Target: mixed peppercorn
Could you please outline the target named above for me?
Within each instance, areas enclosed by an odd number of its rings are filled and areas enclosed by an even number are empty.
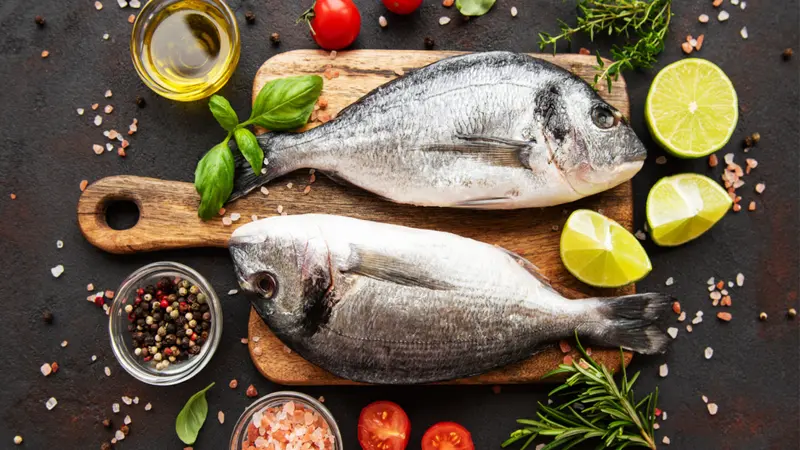
[[[178,278],[172,279],[165,277],[159,280],[155,286],[151,285],[137,289],[134,303],[124,306],[130,322],[128,329],[131,333],[134,353],[146,362],[154,361],[156,370],[164,370],[172,363],[179,362],[199,353],[203,345],[207,342],[211,328],[211,316],[207,295],[196,285],[187,280]]]

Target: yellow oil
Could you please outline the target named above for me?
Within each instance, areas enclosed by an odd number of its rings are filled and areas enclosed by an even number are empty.
[[[238,60],[238,33],[235,23],[231,24],[217,7],[204,0],[182,0],[170,4],[156,13],[144,31],[140,58],[141,70],[145,71],[153,84],[158,85],[153,89],[166,97],[185,101],[198,99],[210,95],[225,84],[233,71]]]

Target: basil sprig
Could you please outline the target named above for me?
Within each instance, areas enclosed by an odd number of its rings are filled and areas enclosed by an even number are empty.
[[[205,395],[208,390],[213,387],[215,383],[211,384],[191,397],[177,416],[175,426],[178,437],[187,445],[193,445],[206,419],[208,411],[208,404]]]
[[[224,140],[211,149],[198,163],[195,173],[195,187],[201,198],[198,214],[204,220],[210,219],[219,211],[232,192],[234,176],[234,166],[233,157],[228,143],[233,137],[239,150],[248,162],[255,174],[259,174],[264,163],[264,154],[255,135],[246,126],[255,125],[274,131],[287,131],[296,129],[306,124],[321,93],[323,85],[322,77],[314,75],[277,79],[265,84],[257,96],[250,117],[245,122],[241,122],[230,104],[224,97],[217,95],[212,96],[209,102],[209,107],[217,122],[228,132]]]

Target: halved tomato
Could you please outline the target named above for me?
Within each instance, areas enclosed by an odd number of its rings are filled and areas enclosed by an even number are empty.
[[[470,434],[463,426],[453,422],[441,422],[434,425],[425,432],[422,441],[422,450],[474,450],[475,447]]]
[[[409,440],[411,427],[409,418],[403,409],[395,403],[387,401],[379,401],[366,406],[361,412],[358,425],[358,439],[363,450],[404,450],[407,446]]]

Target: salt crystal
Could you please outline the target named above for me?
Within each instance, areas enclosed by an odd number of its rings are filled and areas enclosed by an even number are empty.
[[[709,16],[706,14],[701,14],[698,18],[699,22],[702,23],[707,23],[709,20]]]
[[[120,412],[120,404],[118,403],[113,403],[112,406],[112,412],[115,413],[115,414]]]
[[[289,182],[291,183],[287,183],[286,187],[288,188],[286,189],[292,189],[293,187],[293,183]]]
[[[133,398],[133,403],[137,405],[139,404],[139,398],[138,396]]]
[[[659,367],[659,375],[662,377],[666,377],[668,374],[668,368],[667,364],[664,364]]]
[[[734,283],[733,281],[729,281],[728,284],[729,287],[734,287]]]
[[[267,169],[266,168],[262,168],[261,170],[261,174],[265,174],[267,173]],[[265,160],[265,166],[266,164],[266,158]]]
[[[247,345],[249,341],[248,338],[241,338],[240,341],[242,344]]]
[[[95,362],[97,360],[97,356],[96,355],[92,355],[91,358],[91,362]]]
[[[259,336],[253,336],[252,340],[254,343],[258,343],[260,341],[261,337]]]
[[[741,10],[745,10],[746,8],[746,4],[747,6],[746,2],[742,1],[744,2],[741,2],[740,7]]]
[[[698,317],[700,316],[696,317],[692,320],[692,324],[696,324],[694,325],[701,323],[703,321],[702,317]]]
[[[241,214],[239,213],[232,213],[231,216],[230,215],[232,221],[237,221],[241,218]]]
[[[123,421],[125,425],[128,425],[132,423],[132,420],[130,416],[128,415],[127,414]]]
[[[217,417],[220,424],[224,424],[225,416],[225,415],[223,411],[219,411]]]
[[[387,27],[388,26],[388,22],[386,18],[384,16],[380,16],[379,19],[379,25],[383,28]]]
[[[280,214],[282,213],[284,209],[282,205],[278,205],[276,209],[276,211]]]
[[[105,40],[108,40],[110,36],[108,33],[106,33],[103,35],[103,39]]]
[[[690,324],[686,326],[686,329],[688,333],[691,333],[693,330],[692,324],[691,326]]]
[[[103,120],[103,119],[100,115],[96,115],[94,119],[94,123],[96,126],[100,126],[102,124]]]
[[[673,277],[669,277],[666,281],[665,284],[666,286],[670,286],[674,284],[674,280]]]
[[[125,405],[130,405],[132,404],[132,400],[131,398],[127,396],[122,396],[121,399]]]
[[[653,426],[654,429],[656,430],[660,429],[660,424],[656,423],[654,423]]]
[[[738,5],[739,5],[740,1],[738,0],[730,0],[730,3],[735,6]]]
[[[104,372],[107,377],[110,377],[111,375],[111,371],[109,367],[107,366],[104,367]]]
[[[736,277],[736,283],[739,287],[743,286],[744,282],[744,276],[742,273],[738,273]]]
[[[670,441],[669,437],[665,436],[664,436],[662,440],[662,443],[666,445],[669,445],[671,441]]]
[[[662,165],[667,163],[667,158],[664,156],[660,156],[655,159],[656,164]]]
[[[104,151],[104,147],[102,145],[94,144],[92,148],[94,153],[97,155],[102,155]]]
[[[116,430],[115,434],[115,438],[118,441],[124,440],[125,436],[125,434],[120,430]]]
[[[107,98],[111,98],[112,96],[113,95],[111,90],[110,89],[106,91],[105,90],[104,97]]]
[[[65,269],[63,265],[60,264],[50,269],[53,277],[57,278],[61,276],[64,273]]]
[[[152,409],[152,405],[151,403],[147,403],[144,408],[146,412],[147,411],[150,411]]]
[[[709,292],[711,292],[715,290],[716,289],[714,285],[709,285],[708,288]]]
[[[254,214],[251,217],[251,219],[253,222],[258,220],[258,216]]]
[[[439,20],[439,24],[442,25],[446,25],[450,23],[451,19],[448,17],[440,17]]]
[[[704,351],[704,355],[707,360],[712,358],[713,354],[713,349],[710,347],[706,347]]]
[[[117,0],[117,2],[120,8],[123,8],[128,6],[128,2],[125,0]]]
[[[666,411],[662,411],[661,419],[662,421],[666,421],[667,419],[667,413]]]
[[[269,195],[269,190],[265,187],[261,187],[260,191],[264,196]]]
[[[518,11],[516,7],[511,7],[510,12],[512,17],[517,17],[518,13]]]
[[[116,445],[117,443],[117,442],[116,438],[112,438],[110,441],[110,442],[112,445]]]
[[[728,12],[724,10],[722,10],[718,15],[718,20],[721,22],[728,20],[729,16],[730,16]]]
[[[83,115],[85,111],[84,108],[77,108],[76,111],[78,115]]]
[[[226,226],[230,226],[232,225],[232,221],[230,217],[223,217],[222,220],[223,225]]]
[[[755,191],[759,194],[763,193],[765,189],[765,184],[763,183],[758,183],[755,187]]]
[[[743,40],[744,39],[748,39],[749,35],[748,31],[746,26],[740,30],[740,34]]]
[[[704,395],[702,395],[701,398],[704,403],[708,403],[708,397]]]
[[[41,373],[46,377],[50,375],[52,372],[52,366],[48,363],[44,363],[40,368]]]
[[[257,346],[253,348],[253,354],[256,356],[261,356],[263,353],[262,348]]]
[[[228,295],[233,296],[231,295],[236,295],[238,292],[238,290],[236,289],[232,289],[228,291]]]
[[[137,9],[141,7],[141,1],[139,0],[130,0],[129,2],[129,6],[133,8]]]
[[[114,108],[113,107],[112,105],[107,105],[104,107],[104,111],[106,114],[110,114],[112,113]]]
[[[57,248],[59,249],[63,248],[64,244],[62,240],[57,240],[56,243]]]
[[[712,277],[708,279],[707,282],[708,285],[714,285],[715,283],[715,279],[716,278]]]
[[[105,144],[107,152],[111,152],[112,151],[114,147],[113,144],[107,143]]]
[[[45,405],[48,410],[52,410],[58,404],[57,400],[53,397],[52,397],[47,400]]]
[[[667,333],[674,339],[677,337],[678,333],[679,330],[676,328],[674,327],[670,327],[667,329]]]
[[[103,9],[103,6],[101,2],[99,1],[95,1],[94,5],[95,7],[98,11]]]
[[[68,346],[68,341],[65,340],[61,342],[61,347],[64,348]]]
[[[734,155],[733,153],[729,153],[724,156],[724,160],[726,164],[732,164],[734,160]]]
[[[684,311],[682,311],[677,320],[681,322],[685,321],[686,317],[686,312]]]
[[[643,231],[639,230],[637,230],[635,234],[635,237],[640,240],[642,241],[646,240],[646,235]]]
[[[718,411],[718,405],[714,403],[708,403],[707,406],[708,411],[711,416],[716,415]]]
[[[713,300],[720,300],[722,296],[721,292],[714,290],[709,295],[709,297]]]
[[[725,296],[729,294],[727,290],[728,289],[723,289],[720,291],[721,295]]]

